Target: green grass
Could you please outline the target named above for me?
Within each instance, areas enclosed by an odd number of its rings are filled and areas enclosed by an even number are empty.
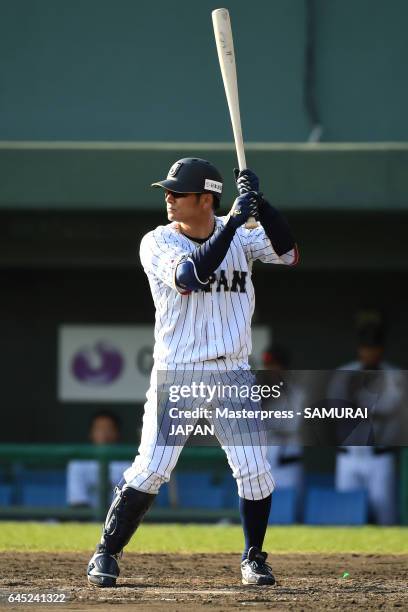
[[[269,527],[264,548],[271,553],[307,552],[326,553],[359,553],[408,554],[408,528],[393,527],[387,528],[373,527],[349,528],[293,526],[289,527]],[[206,552],[216,553],[241,551],[243,541],[241,529],[235,525],[179,525],[175,524],[161,525],[143,524],[126,550],[137,552],[171,552],[175,553]],[[0,522],[0,551],[92,551],[100,536],[102,526],[93,524],[74,523]]]

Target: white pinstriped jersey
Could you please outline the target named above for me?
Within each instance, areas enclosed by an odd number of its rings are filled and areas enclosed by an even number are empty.
[[[279,257],[273,249],[270,241],[261,225],[255,230],[248,230],[243,227],[237,229],[225,258],[210,279],[210,288],[185,294],[175,285],[175,274],[178,263],[196,249],[198,245],[179,231],[177,222],[161,226],[143,236],[140,247],[140,258],[148,278],[156,311],[154,361],[162,367],[168,367],[217,359],[221,357],[235,361],[246,361],[251,352],[251,323],[255,302],[254,289],[251,278],[252,264],[257,259],[266,263],[293,265],[296,259],[295,249]],[[216,217],[216,231],[220,231],[229,217]]]

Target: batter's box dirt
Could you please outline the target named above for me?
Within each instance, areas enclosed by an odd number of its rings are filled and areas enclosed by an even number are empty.
[[[121,564],[121,575],[116,589],[96,589],[88,586],[85,575],[89,554],[8,553],[0,554],[0,589],[15,593],[65,591],[70,599],[67,603],[40,606],[45,610],[107,611],[115,604],[124,612],[135,609],[158,612],[164,610],[221,610],[225,612],[245,608],[284,610],[363,610],[380,609],[385,610],[408,609],[408,556],[291,554],[271,556],[271,562],[278,581],[275,587],[245,587],[240,582],[239,555],[211,555],[205,554],[181,555],[125,554]],[[39,605],[7,604],[7,610],[39,609]]]

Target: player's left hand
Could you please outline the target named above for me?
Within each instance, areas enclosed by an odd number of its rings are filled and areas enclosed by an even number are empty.
[[[238,193],[241,195],[250,191],[259,192],[259,178],[254,172],[249,169],[245,169],[241,171],[236,168],[234,172]]]

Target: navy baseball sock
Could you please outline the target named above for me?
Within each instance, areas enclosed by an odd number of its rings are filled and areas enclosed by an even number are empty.
[[[241,520],[245,539],[245,548],[242,556],[242,560],[247,559],[248,550],[253,546],[258,547],[261,551],[265,535],[270,512],[272,494],[267,497],[259,500],[250,500],[239,497],[239,507],[241,516]]]

